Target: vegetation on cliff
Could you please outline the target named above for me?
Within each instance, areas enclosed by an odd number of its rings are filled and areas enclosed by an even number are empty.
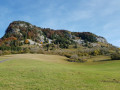
[[[38,27],[27,22],[21,21],[15,21],[11,23],[10,24],[7,29],[4,36],[0,39],[0,44],[1,56],[2,54],[19,53],[39,53],[56,54],[63,55],[71,59],[68,61],[78,61],[76,62],[87,61],[85,60],[92,57],[90,56],[105,55],[110,55],[117,50],[120,50],[108,43],[107,42],[105,38],[98,36],[90,32],[71,32],[67,30],[55,30],[48,28],[44,28]]]

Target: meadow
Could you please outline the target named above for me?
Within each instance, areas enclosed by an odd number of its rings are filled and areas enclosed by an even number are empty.
[[[14,55],[10,55],[0,56],[0,61],[6,60],[8,61],[1,62],[0,65],[0,90],[120,90],[120,61],[118,60],[108,61],[90,62],[80,63],[72,62],[68,62],[66,57],[55,55],[34,54],[33,54],[18,54]],[[97,57],[100,58],[101,56]],[[107,56],[106,59],[108,59]],[[93,58],[96,59],[98,58]]]

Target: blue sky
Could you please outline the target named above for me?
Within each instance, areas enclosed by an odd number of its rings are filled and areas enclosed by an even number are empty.
[[[112,43],[113,45],[120,46],[120,34],[119,36],[120,28],[120,0],[0,0],[0,37],[2,37],[4,35],[5,31],[9,24],[10,23],[13,21],[20,20],[30,22],[30,23],[40,27],[46,27],[54,29],[64,29],[72,31],[77,31],[81,32],[85,31],[94,33],[101,36],[105,37],[109,43]]]

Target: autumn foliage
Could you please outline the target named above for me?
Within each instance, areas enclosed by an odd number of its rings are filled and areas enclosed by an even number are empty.
[[[27,38],[25,41],[25,44],[29,44],[29,40]]]

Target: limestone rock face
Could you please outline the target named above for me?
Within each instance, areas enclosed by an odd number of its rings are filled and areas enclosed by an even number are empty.
[[[98,42],[107,43],[107,40],[104,38],[99,36],[99,37],[96,38]]]
[[[7,29],[6,32],[6,34],[12,35],[11,34],[16,35],[20,36],[18,35],[22,36],[24,35],[20,32],[23,30],[24,27],[24,31],[28,26],[25,22],[19,21],[15,21],[11,23],[10,24]]]
[[[9,25],[3,38],[7,38],[13,36],[21,40],[26,39],[30,39],[39,43],[42,42],[44,42],[44,37],[42,33],[41,28],[35,26],[27,22],[21,21],[15,21],[11,23],[9,24],[11,25]]]
[[[83,44],[84,42],[84,40],[78,39],[73,41],[75,41],[75,42],[79,44]]]

